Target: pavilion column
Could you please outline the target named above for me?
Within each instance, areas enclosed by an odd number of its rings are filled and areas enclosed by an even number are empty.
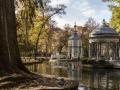
[[[119,42],[117,42],[117,57],[119,61]]]
[[[99,41],[98,46],[98,57],[100,60],[101,54],[101,43]]]
[[[114,51],[113,49],[114,53],[113,51],[114,55],[114,60],[116,60],[117,52],[117,44],[118,43],[114,42]]]
[[[117,58],[117,42],[115,42],[114,45],[114,60],[118,59]]]
[[[111,47],[111,43],[109,42],[108,41],[106,47],[107,45],[106,49],[107,47],[107,56],[106,57],[108,58],[105,58],[109,60],[111,56],[110,53]]]
[[[115,60],[117,60],[119,55],[118,54],[118,48],[119,50],[118,46],[118,42],[115,43],[116,48],[115,49],[116,51],[115,56]]]
[[[115,57],[115,51],[116,51],[115,47],[115,43],[111,42],[110,43],[110,50],[112,51],[109,52],[110,56],[109,54],[109,59],[112,59],[112,61]]]
[[[117,55],[116,53],[117,59],[118,61],[119,57],[119,43],[117,41],[117,46],[116,51]]]
[[[105,55],[106,59],[110,59],[111,55],[110,56],[111,45],[110,47],[111,43],[109,42],[108,41],[106,47],[107,45],[106,49],[107,47],[107,55],[106,57]]]
[[[96,57],[98,61],[98,43],[96,43],[96,48],[97,54]]]
[[[101,57],[101,42],[100,44],[100,59]]]
[[[119,41],[117,44],[117,55],[119,61]]]
[[[71,51],[71,46],[68,46],[68,57],[71,58],[72,50]]]
[[[115,60],[116,48],[115,44],[116,46],[115,42],[112,42],[112,50],[113,60]]]
[[[92,43],[92,45],[91,56],[94,57],[94,43]]]
[[[94,43],[92,41],[90,48],[91,46],[91,53],[90,51],[91,55],[90,53],[91,58],[92,58],[94,54],[93,49]]]
[[[94,57],[94,43],[92,43],[91,54],[92,57]]]
[[[119,52],[118,50],[119,56],[119,60],[120,58],[120,43],[119,41],[118,48]]]
[[[72,47],[71,58],[75,57],[74,56],[74,49],[72,45]]]
[[[70,57],[70,46],[68,46],[68,57]]]
[[[94,41],[93,46],[92,50],[93,49],[92,51],[93,53],[93,57],[97,56],[96,55],[96,43]]]
[[[97,61],[99,58],[99,43],[97,41],[96,45],[97,43]]]
[[[94,56],[97,60],[97,43],[95,43],[94,46]]]
[[[80,56],[81,54],[80,58],[82,58],[84,53],[83,50],[83,45],[81,44],[80,48],[81,52],[80,50]]]
[[[89,58],[91,58],[91,43],[89,43]]]
[[[94,43],[94,56],[97,60],[97,45],[96,47],[97,43]]]
[[[95,56],[96,46],[95,47],[96,43],[94,41],[92,49],[92,54],[94,58],[96,55]]]
[[[98,59],[100,59],[100,41],[98,44]]]
[[[117,50],[116,52],[117,48],[116,44],[117,46],[116,42],[113,42],[112,44],[112,48],[113,60],[115,60],[117,55],[116,56],[117,52]]]

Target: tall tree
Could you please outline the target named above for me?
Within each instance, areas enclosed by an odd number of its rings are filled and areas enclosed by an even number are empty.
[[[15,8],[15,4],[14,6],[15,0],[0,0],[0,42],[1,40],[0,49],[0,75],[8,75],[14,73],[22,73],[24,72],[29,73],[29,72],[22,63],[20,57],[18,45],[17,39],[16,26]],[[22,2],[25,0],[19,0]]]
[[[106,1],[110,2],[110,5],[109,6],[112,12],[112,16],[111,21],[110,23],[112,27],[116,29],[119,33],[120,31],[120,0],[103,0],[103,1],[107,2]]]
[[[111,26],[117,30],[119,33],[120,31],[120,0],[114,0],[115,3],[116,1],[117,5],[112,6],[111,11],[112,9],[112,14],[111,23],[110,21]]]
[[[65,14],[64,8],[65,10],[66,6],[62,5],[61,4],[56,7],[53,7],[49,5],[48,1],[45,5],[44,9],[42,10],[43,18],[43,23],[42,23],[38,34],[37,37],[35,45],[35,58],[36,60],[36,55],[38,52],[38,46],[41,33],[41,32],[45,27],[45,26],[51,19],[54,15],[59,14],[57,15],[61,14],[59,15],[64,14]],[[47,4],[48,3],[48,7]]]
[[[86,23],[85,26],[87,29],[87,30],[91,31],[95,29],[98,25],[98,23],[93,19],[95,18],[90,17]]]
[[[24,53],[25,56],[29,56],[31,55],[30,52],[32,50],[33,46],[31,45],[29,40],[30,36],[30,31],[33,26],[34,28],[34,23],[36,16],[36,10],[38,10],[38,5],[41,10],[43,9],[43,3],[42,5],[43,1],[41,0],[16,0],[16,5],[15,3],[16,7],[16,16],[18,24],[19,24],[19,28],[17,34],[18,32],[19,44],[20,50],[23,54]]]
[[[31,28],[34,28],[36,26],[35,22],[37,17],[39,17],[39,29],[37,29],[38,33],[37,31],[36,36],[37,36],[35,40],[34,48],[35,60],[36,58],[36,57],[38,54],[39,47],[40,43],[39,44],[40,40],[40,36],[42,35],[42,31],[43,33],[46,29],[46,27],[49,27],[47,25],[53,16],[57,14],[57,15],[60,14],[60,15],[66,13],[64,12],[65,6],[61,4],[60,4],[54,7],[53,8],[50,4],[51,0],[43,0],[43,2],[39,2],[42,0],[35,0],[35,6],[34,4],[34,0],[22,0],[22,5],[22,7],[25,7],[23,8],[21,8],[21,4],[20,2],[20,5],[17,6],[19,11],[20,7],[21,9],[20,14],[18,12],[18,17],[19,15],[20,19],[18,18],[22,25],[21,25],[22,27],[20,31],[19,29],[20,33],[20,37],[22,37],[21,41],[23,42],[22,49],[23,47],[25,48],[24,51],[29,53],[31,46],[30,47],[30,42],[29,40],[30,36],[29,36],[31,31],[29,31],[34,29],[31,29],[30,28],[33,23],[34,27]],[[35,17],[33,20],[34,15]],[[43,5],[40,4],[43,3]],[[37,12],[36,14],[34,13]],[[18,0],[20,1],[21,1],[21,0]]]

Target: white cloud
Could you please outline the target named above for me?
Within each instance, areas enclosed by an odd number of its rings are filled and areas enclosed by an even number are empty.
[[[53,17],[53,21],[54,19],[57,23],[57,26],[61,28],[62,28],[66,25],[64,24],[68,24],[73,27],[75,22],[76,22],[76,24],[81,26],[81,24],[82,26],[85,22],[84,18],[83,20],[76,20],[78,19],[71,16],[68,17],[67,15],[65,16],[63,17],[65,18],[57,16]]]
[[[92,7],[92,6],[89,1],[90,0],[81,0],[79,4],[79,5],[76,6],[78,7],[74,6],[74,9],[78,10],[82,16],[87,17],[91,17],[96,15],[96,9]],[[79,3],[75,3],[77,4]]]
[[[108,9],[106,4],[106,7],[104,3],[103,5],[100,0],[98,0],[97,5],[96,3],[92,3],[91,0],[52,0],[52,3],[55,4],[66,4],[68,6],[66,11],[67,15],[63,16],[62,18],[58,17],[57,16],[53,18],[57,22],[59,27],[62,27],[66,24],[70,24],[72,27],[74,24],[74,22],[77,22],[78,25],[84,25],[84,24],[87,20],[90,16],[91,17],[96,18],[94,19],[98,21],[96,22],[101,22],[103,18],[104,19],[107,19],[107,21],[110,19],[111,13]],[[101,6],[102,5],[104,6]],[[103,8],[104,7],[106,8]]]
[[[96,11],[92,9],[89,9],[87,10],[83,12],[82,11],[83,16],[88,17],[94,17],[96,13]]]
[[[108,10],[101,10],[101,12],[100,13],[104,15],[107,15],[111,12]]]
[[[54,5],[61,4],[65,4],[65,5],[70,3],[72,0],[52,0],[51,5],[56,6]]]
[[[70,23],[68,21],[60,17],[56,16],[52,18],[54,19],[52,20],[54,20],[57,22],[57,26],[63,28],[66,23]]]
[[[100,9],[99,14],[96,15],[96,19],[97,19],[99,23],[104,19],[106,19],[107,22],[109,22],[111,15],[112,15],[110,11],[106,9],[105,10],[101,10]]]

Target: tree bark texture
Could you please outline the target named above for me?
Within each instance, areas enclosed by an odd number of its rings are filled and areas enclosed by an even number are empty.
[[[18,46],[17,40],[16,27],[15,11],[14,2],[14,0],[0,0],[0,73],[8,74],[13,73],[18,73],[22,71],[27,71],[27,70],[22,63],[20,59],[20,56]]]

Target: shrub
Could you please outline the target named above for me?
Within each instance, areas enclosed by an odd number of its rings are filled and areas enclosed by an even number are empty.
[[[82,64],[87,64],[88,62],[88,58],[82,58],[81,60]]]
[[[111,64],[107,61],[104,60],[106,59],[100,59],[102,60],[97,61],[97,64],[104,65],[108,65]]]
[[[96,62],[94,59],[84,58],[81,59],[82,64],[95,64]]]
[[[97,61],[97,64],[105,64],[107,62],[104,60],[101,60]]]
[[[97,61],[90,59],[92,60],[88,60],[88,64],[95,64],[96,62]]]

